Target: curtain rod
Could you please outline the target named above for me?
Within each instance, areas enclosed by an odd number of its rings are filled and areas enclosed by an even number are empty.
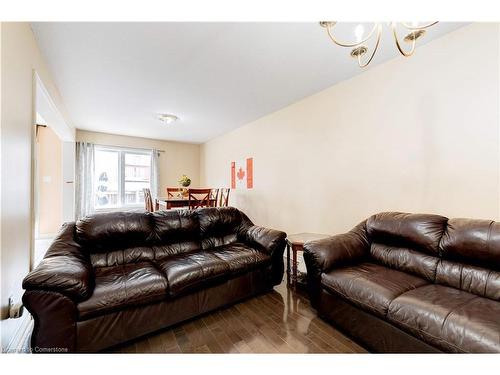
[[[118,148],[123,148],[136,150],[149,151],[154,150],[154,148],[143,148],[133,147],[123,146],[109,145],[94,143],[95,146],[105,147]],[[165,151],[166,150],[162,150],[156,149],[157,153],[158,152],[164,153]],[[91,143],[93,142],[88,142]]]

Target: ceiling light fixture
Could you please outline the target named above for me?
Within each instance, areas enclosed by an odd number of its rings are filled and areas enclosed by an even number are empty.
[[[342,47],[352,48],[350,55],[358,60],[358,65],[363,68],[369,65],[375,55],[380,43],[382,28],[382,23],[374,23],[373,27],[368,34],[364,37],[365,31],[362,24],[358,24],[354,31],[356,41],[351,43],[341,42],[336,39],[333,34],[333,29],[337,23],[336,21],[320,21],[320,26],[326,29],[329,37],[334,43]],[[416,41],[424,35],[426,29],[438,23],[438,21],[419,26],[418,22],[412,22],[411,25],[402,22],[401,25],[410,32],[403,38],[403,41],[411,44],[409,49],[405,49],[400,42],[397,32],[397,22],[391,22],[390,24],[397,49],[405,57],[411,56],[415,51]],[[370,49],[364,44],[374,36],[376,34],[376,40],[373,49],[369,55],[369,57],[362,62],[363,56],[367,54]]]
[[[164,122],[167,124],[173,123],[179,119],[178,117],[172,114],[159,114],[158,117],[159,120]]]

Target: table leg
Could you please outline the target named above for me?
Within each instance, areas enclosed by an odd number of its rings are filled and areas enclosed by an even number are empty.
[[[290,284],[290,246],[287,242],[286,246],[287,254],[287,264],[286,268],[287,278],[287,285],[289,288]]]
[[[297,280],[297,251],[295,247],[296,246],[292,246],[292,253],[293,257],[292,266],[292,279],[293,287],[296,288]]]

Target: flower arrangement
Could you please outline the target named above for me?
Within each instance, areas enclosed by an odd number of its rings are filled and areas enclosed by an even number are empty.
[[[191,183],[191,179],[186,175],[182,175],[180,179],[178,181],[181,186],[185,187],[189,187]]]

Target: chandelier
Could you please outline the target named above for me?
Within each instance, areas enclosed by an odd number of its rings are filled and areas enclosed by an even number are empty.
[[[375,23],[373,27],[368,34],[364,37],[364,28],[362,24],[358,24],[354,30],[354,34],[356,38],[356,42],[347,42],[339,41],[333,34],[333,30],[338,23],[334,21],[321,21],[320,26],[326,29],[329,37],[334,43],[342,47],[352,48],[350,55],[357,60],[359,67],[363,68],[369,65],[375,55],[380,43],[382,28],[382,23]],[[400,53],[406,57],[411,56],[415,51],[416,41],[424,35],[427,29],[437,23],[438,21],[419,26],[417,22],[409,24],[401,22],[402,27],[406,29],[407,33],[402,40],[409,45],[405,48],[401,42],[398,35],[396,22],[391,22],[390,25],[396,46]],[[376,38],[372,52],[368,54],[369,48],[364,44],[375,36]]]

